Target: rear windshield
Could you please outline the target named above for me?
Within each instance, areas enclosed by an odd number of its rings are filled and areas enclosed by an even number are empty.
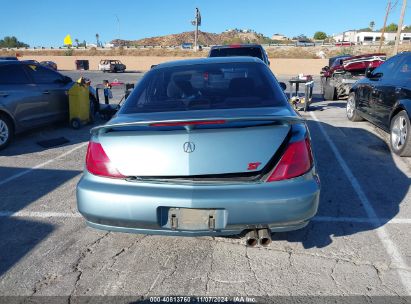
[[[249,56],[258,58],[264,61],[262,52],[261,48],[257,47],[234,47],[232,48],[220,48],[212,49],[210,52],[209,57],[223,57],[242,56]]]
[[[222,64],[205,64],[154,69],[147,73],[127,100],[122,108],[121,113],[134,113],[163,112],[198,110],[269,107],[282,106],[286,104],[285,96],[281,88],[269,69],[264,64],[252,63],[226,63]]]

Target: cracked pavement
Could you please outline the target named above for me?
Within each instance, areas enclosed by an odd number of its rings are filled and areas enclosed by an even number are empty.
[[[303,295],[359,296],[368,297],[379,295],[403,297],[408,293],[399,277],[398,266],[383,247],[374,223],[350,221],[350,218],[367,218],[364,208],[319,129],[308,113],[302,113],[308,120],[322,185],[321,201],[318,216],[335,220],[314,220],[303,230],[273,234],[273,243],[267,248],[246,248],[240,237],[177,237],[149,236],[99,231],[86,226],[81,217],[56,217],[4,216],[0,218],[0,295],[63,295],[69,297],[88,295],[127,295],[132,296],[177,295],[274,296]],[[367,122],[353,123],[345,119],[344,100],[313,103],[314,113],[338,149],[380,218],[385,219],[382,223],[407,265],[411,265],[411,223],[386,223],[392,219],[411,219],[410,192],[411,160],[392,156],[387,146],[387,135]],[[0,211],[35,213],[50,212],[76,214],[75,187],[81,175],[86,146],[73,152],[0,187]],[[54,158],[88,140],[88,128],[77,131],[58,125],[18,136],[14,144],[0,154],[0,180]],[[71,139],[68,146],[45,150],[35,144],[40,139],[60,136]],[[126,81],[135,80],[138,75],[122,74]],[[90,78],[102,76],[90,71]],[[399,269],[410,276],[411,269]]]

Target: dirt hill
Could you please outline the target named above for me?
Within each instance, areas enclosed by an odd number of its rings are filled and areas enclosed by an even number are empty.
[[[199,31],[199,45],[216,45],[220,44],[243,43],[267,43],[270,39],[264,35],[253,32],[246,32],[234,31],[224,32],[220,34]],[[120,40],[116,39],[111,42],[115,45],[131,46],[135,45],[156,46],[177,46],[183,43],[194,43],[194,31],[177,34],[140,39],[141,40]]]

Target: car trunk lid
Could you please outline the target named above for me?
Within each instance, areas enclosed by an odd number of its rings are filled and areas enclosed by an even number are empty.
[[[301,122],[301,118],[297,116],[281,115],[263,115],[256,113],[246,116],[238,115],[219,115],[207,116],[189,115],[185,112],[187,118],[183,119],[176,115],[171,119],[165,119],[147,120],[147,116],[143,120],[121,119],[113,120],[107,125],[92,130],[113,164],[121,174],[131,177],[178,177],[248,173],[261,171],[270,161],[286,139],[291,129],[291,124]]]

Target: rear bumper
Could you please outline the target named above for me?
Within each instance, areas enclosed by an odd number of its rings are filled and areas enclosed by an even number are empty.
[[[131,182],[98,177],[85,172],[77,187],[77,198],[78,210],[85,218],[89,226],[99,229],[122,232],[149,234],[176,235],[185,236],[210,236],[238,234],[247,229],[269,227],[273,232],[294,230],[303,228],[316,213],[318,208],[320,188],[317,176],[312,171],[301,177],[286,181],[270,183],[224,184],[214,185],[191,185]],[[171,208],[214,209],[220,210],[224,218],[217,230],[171,230],[169,220],[163,211]]]

